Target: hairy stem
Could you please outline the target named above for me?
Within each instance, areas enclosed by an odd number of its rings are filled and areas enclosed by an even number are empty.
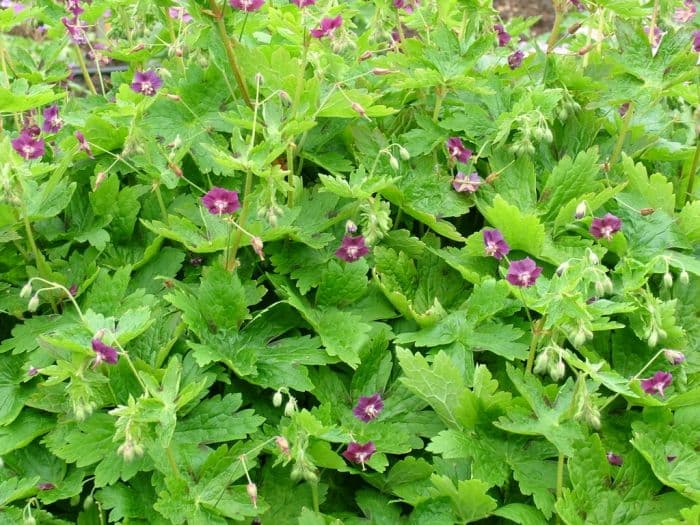
[[[622,127],[620,131],[612,153],[609,162],[611,168],[617,161],[622,151],[623,145],[630,127],[631,121],[635,107],[634,102],[630,102],[626,113],[623,119]]]
[[[94,84],[90,76],[83,56],[80,47],[76,44],[74,44],[74,49],[77,60],[83,75],[85,81],[89,89],[93,95],[98,95]]]
[[[700,134],[696,138],[696,147],[694,155],[688,175],[688,181],[686,189],[687,203],[691,201],[693,197],[694,182],[697,171],[700,164]]]
[[[244,227],[245,227],[251,199],[250,192],[251,194],[253,175],[249,169],[246,174],[243,203],[239,220],[239,224]],[[239,228],[237,230],[230,248],[230,257],[227,263],[227,270],[234,271],[236,267],[236,258],[238,249],[244,232]]]
[[[547,54],[552,52],[559,38],[559,34],[561,25],[564,15],[563,8],[561,2],[556,1],[554,2],[555,12],[555,17],[550,35],[547,42]]]

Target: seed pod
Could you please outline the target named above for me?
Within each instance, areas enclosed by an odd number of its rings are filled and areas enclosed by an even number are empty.
[[[642,216],[647,216],[652,214],[656,211],[654,210],[656,209],[648,207],[650,208],[643,208],[639,210],[639,211]]]
[[[372,74],[380,76],[395,73],[395,71],[389,69],[381,68],[372,68]]]
[[[577,22],[573,24],[567,29],[567,33],[571,35],[572,34],[576,33],[580,28],[582,25],[582,23],[581,22]]]
[[[372,57],[373,55],[373,53],[369,50],[367,50],[360,55],[359,60],[360,61],[364,61]]]

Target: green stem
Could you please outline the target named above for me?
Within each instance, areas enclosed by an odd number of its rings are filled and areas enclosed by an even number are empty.
[[[446,94],[446,92],[443,86],[438,86],[436,89],[436,98],[434,107],[432,117],[433,122],[437,122],[442,105],[444,99]]]
[[[623,119],[622,127],[620,131],[612,153],[609,162],[611,169],[617,161],[620,155],[628,132],[630,127],[632,117],[635,107],[634,102],[630,102],[626,113]]]
[[[226,244],[225,263],[225,269],[229,269],[230,258],[231,250],[231,238],[233,230],[233,227],[231,223],[228,224],[227,240]]]
[[[694,181],[700,162],[700,134],[696,138],[696,146],[695,153],[693,158],[688,176],[688,181],[686,189],[687,201],[689,202],[692,200],[693,196]]]
[[[294,203],[295,188],[294,169],[294,148],[290,143],[287,147],[286,159],[287,157],[288,183],[289,187],[287,195],[287,205],[289,208],[293,207]]]
[[[561,498],[563,489],[564,468],[565,464],[565,457],[563,453],[559,453],[558,458],[557,467],[556,490],[556,499],[557,501]],[[557,521],[559,524],[559,516],[557,516]]]
[[[310,482],[312,496],[313,508],[315,513],[318,514],[320,513],[319,497],[318,486],[318,482]]]
[[[243,203],[238,222],[240,226],[245,227],[251,199],[251,194],[253,175],[249,169],[246,174]],[[244,232],[239,228],[236,232],[233,242],[230,249],[231,256],[228,262],[227,269],[232,272],[236,266],[236,256]]]
[[[47,270],[45,261],[35,241],[27,213],[25,208],[23,211],[23,220],[27,237],[27,239],[30,249],[34,256],[37,267],[40,271],[40,273],[45,275],[45,277],[49,277],[48,273],[44,272]]]
[[[170,465],[174,473],[178,478],[182,477],[179,471],[174,454],[170,446],[168,446],[165,450]]]
[[[246,105],[253,109],[254,107],[237,61],[231,40],[227,34],[222,12],[218,7],[215,0],[209,0],[211,11],[215,14],[216,22],[221,42],[224,45],[229,63]]]
[[[94,84],[90,76],[81,50],[79,46],[76,43],[74,46],[75,55],[82,72],[86,84],[93,95],[98,95]]]
[[[166,225],[169,225],[168,213],[160,189],[160,183],[156,183],[154,186],[154,191],[156,195],[159,206],[163,220]]]
[[[561,7],[560,2],[556,1],[554,2],[555,12],[555,17],[550,35],[547,42],[547,54],[551,53],[555,45],[559,38],[560,29],[564,14]]]
[[[526,373],[530,374],[532,372],[535,356],[539,338],[539,322],[533,323],[531,319],[532,332],[533,331],[530,345],[526,367]],[[528,317],[530,317],[529,314],[528,312]]]

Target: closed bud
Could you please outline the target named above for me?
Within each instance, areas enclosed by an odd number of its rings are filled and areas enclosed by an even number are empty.
[[[170,93],[166,95],[167,98],[174,101],[180,101],[181,99],[181,97],[179,95]]]
[[[641,215],[643,216],[647,216],[652,214],[656,211],[655,210],[654,208],[648,208],[650,207],[646,208],[643,208],[639,210]]]
[[[589,44],[579,49],[578,54],[580,56],[582,56],[588,53],[594,46],[593,44]]]
[[[677,350],[669,349],[664,349],[664,355],[668,362],[674,365],[678,365],[685,361],[686,357],[683,353]]]
[[[145,48],[145,44],[141,43],[134,46],[130,51],[129,49],[128,53],[134,53],[142,50]]]
[[[605,291],[605,289],[604,285],[602,281],[596,281],[595,284],[596,295],[600,296],[604,295]]]
[[[255,76],[256,83],[263,84],[264,84],[264,78],[262,74],[258,72]]]
[[[589,407],[585,413],[585,419],[594,430],[599,430],[601,426],[600,414],[599,410],[595,407]]]
[[[673,278],[671,273],[670,272],[666,272],[663,276],[663,283],[664,287],[669,288],[673,287]]]
[[[290,455],[290,451],[289,444],[286,438],[282,436],[277,436],[275,439],[275,443],[282,453],[288,456]]]
[[[272,401],[272,403],[274,407],[279,407],[281,406],[283,401],[283,397],[282,393],[278,390],[273,394]]]
[[[552,143],[553,141],[553,135],[550,129],[548,128],[544,128],[544,133],[543,137],[544,141],[548,143]]]
[[[553,365],[549,368],[549,374],[552,379],[557,382],[564,377],[566,370],[565,364],[561,358]]]
[[[174,51],[175,56],[180,57],[184,56],[184,52],[182,48],[180,47],[176,47]]]
[[[345,227],[346,233],[353,234],[357,232],[357,226],[353,221],[349,220],[346,223]]]
[[[251,482],[246,485],[246,491],[255,509],[256,507],[257,509],[257,497],[258,495],[257,488],[256,484]]]
[[[28,303],[28,307],[27,308],[29,312],[35,312],[38,308],[40,301],[37,293],[31,297],[31,298]]]
[[[394,71],[389,69],[381,68],[373,68],[372,71],[373,74],[378,76],[390,74],[396,72]]]
[[[586,201],[581,201],[577,206],[575,210],[575,214],[574,215],[576,219],[579,219],[583,218],[586,214],[587,209],[587,205]]]
[[[364,61],[372,57],[373,55],[373,53],[369,50],[367,50],[360,55],[359,59],[360,61]]]
[[[366,112],[362,105],[356,102],[352,102],[351,104],[351,108],[357,113],[364,118],[366,118],[367,117]]]
[[[398,147],[400,156],[403,160],[409,160],[410,158],[410,154],[408,150],[404,147],[399,145]]]
[[[566,271],[569,268],[570,264],[568,261],[566,261],[561,264],[560,264],[556,270],[556,275],[561,277]]]
[[[603,279],[602,281],[604,285],[605,290],[608,294],[613,292],[613,284],[611,279],[606,275]]]
[[[123,444],[118,447],[117,453],[121,455],[126,462],[130,462],[134,459],[135,455],[135,450],[133,442],[131,439],[127,439]]]
[[[290,473],[290,477],[293,481],[297,481],[301,479],[303,475],[302,469],[300,465],[297,463],[295,463]]]
[[[317,483],[319,480],[318,475],[313,471],[309,469],[304,469],[303,474],[304,479],[308,482],[313,483]]]
[[[20,298],[26,298],[30,296],[33,290],[32,291],[32,286],[30,282],[27,282],[22,288],[20,292]]]
[[[290,395],[289,399],[285,405],[284,410],[284,415],[288,417],[290,417],[296,412],[297,408],[297,403],[295,398],[291,396]]]
[[[687,271],[683,270],[680,274],[679,276],[679,280],[681,284],[686,285],[689,283],[689,275]]]
[[[23,517],[23,525],[36,525],[36,519],[30,514]]]
[[[590,263],[594,265],[595,265],[599,264],[600,260],[596,254],[591,250],[589,248],[588,253],[588,258]]]
[[[251,239],[251,245],[256,254],[262,262],[265,258],[263,247],[263,242],[261,238],[254,235]]]
[[[283,90],[279,90],[279,96],[282,101],[288,104],[290,104],[293,102],[291,98],[287,92]]]
[[[389,158],[389,162],[391,166],[395,171],[399,171],[400,168],[398,160],[392,155],[390,155]]]
[[[662,340],[667,338],[667,332],[663,329],[661,328],[657,328],[658,337]]]
[[[573,24],[567,29],[567,33],[569,34],[573,34],[577,32],[580,28],[582,25],[582,23],[581,22],[577,22]]]
[[[539,374],[543,374],[547,370],[548,366],[549,356],[549,352],[548,348],[544,348],[538,355],[535,361],[535,364],[533,369],[534,373]]]
[[[84,510],[88,510],[92,507],[94,503],[94,499],[92,495],[90,494],[85,498],[83,502],[83,506]]]
[[[576,348],[581,347],[587,340],[586,334],[584,330],[580,329],[579,329],[574,337],[573,343]]]
[[[649,334],[647,341],[649,347],[655,347],[658,342],[659,335],[656,329],[652,328],[652,329]]]
[[[102,183],[103,183],[107,176],[106,172],[101,171],[97,173],[95,180],[95,190],[97,190]]]

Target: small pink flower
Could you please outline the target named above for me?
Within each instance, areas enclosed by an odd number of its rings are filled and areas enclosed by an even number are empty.
[[[94,338],[91,343],[93,351],[97,354],[94,361],[94,366],[96,366],[103,362],[110,364],[116,364],[118,360],[118,352],[116,349],[105,344],[100,339]]]
[[[144,72],[138,70],[135,74],[131,86],[133,91],[149,96],[154,96],[163,83],[161,79],[154,70],[149,70]]]
[[[357,404],[353,409],[353,414],[359,419],[364,422],[368,422],[376,418],[384,407],[383,399],[379,393],[376,393],[370,396],[361,396],[358,400]]]
[[[494,257],[498,260],[500,260],[509,253],[510,248],[498,229],[487,229],[483,231],[483,237],[486,254]]]
[[[43,115],[44,121],[42,126],[42,130],[47,133],[57,133],[61,129],[63,122],[59,115],[59,109],[57,105],[52,105],[44,110]]]
[[[693,33],[693,47],[694,51],[700,53],[700,30],[698,30]]]
[[[224,214],[231,214],[237,211],[240,207],[238,192],[218,187],[213,187],[203,196],[201,200],[204,206],[208,209],[211,214],[219,215]]]
[[[351,442],[343,453],[342,455],[348,460],[355,463],[360,463],[365,471],[365,463],[370,460],[371,456],[376,452],[376,448],[373,442],[370,441],[365,444],[360,444],[356,442]]]
[[[458,192],[470,193],[475,193],[483,182],[476,172],[474,172],[469,175],[459,171],[454,178],[452,184],[453,188]]]
[[[337,257],[348,262],[353,262],[359,259],[368,253],[369,251],[368,247],[366,246],[364,237],[362,235],[355,237],[346,234],[343,239],[340,248],[334,253]]]
[[[41,158],[45,152],[45,143],[43,139],[34,137],[24,129],[17,138],[11,141],[12,146],[15,151],[26,160],[29,160]]]
[[[312,37],[316,38],[320,38],[332,35],[336,29],[340,28],[342,24],[342,17],[343,16],[339,15],[333,18],[328,17],[324,17],[317,28],[311,30]]]
[[[74,136],[78,140],[79,146],[79,150],[84,151],[90,158],[94,158],[91,148],[83,133],[79,131],[75,131]]]
[[[534,285],[542,270],[531,258],[528,257],[524,259],[511,262],[507,274],[506,279],[513,285],[521,287],[528,287]]]
[[[168,15],[171,19],[176,20],[180,20],[183,22],[188,23],[193,20],[192,16],[186,11],[184,7],[178,6],[173,6],[168,9]]]
[[[304,8],[310,6],[315,5],[316,1],[317,0],[291,0],[293,4],[297,5],[300,8]]]
[[[624,463],[622,457],[616,454],[611,451],[610,451],[606,453],[606,458],[609,463],[610,464],[614,466],[620,466]]]
[[[72,17],[74,18],[62,17],[61,21],[65,27],[72,41],[76,44],[81,45],[85,45],[88,41],[86,32],[87,28],[86,24],[76,16]]]
[[[509,66],[512,70],[516,69],[521,66],[524,57],[524,53],[520,50],[516,50],[515,52],[508,56],[507,61]]]
[[[419,4],[419,0],[393,0],[393,6],[398,9],[403,9],[407,13],[411,14],[414,10]]]
[[[594,218],[588,231],[595,237],[599,239],[604,238],[608,240],[611,240],[614,233],[618,232],[621,228],[621,219],[609,213],[601,218]]]
[[[682,7],[677,8],[674,14],[673,18],[675,22],[680,23],[686,23],[690,21],[694,18],[697,13],[697,8],[694,0],[685,0]]]
[[[669,349],[668,348],[663,350],[664,356],[667,360],[667,361],[673,365],[678,365],[682,363],[687,359],[684,353],[677,350]]]
[[[498,45],[500,47],[505,47],[511,40],[511,35],[507,32],[502,24],[495,24],[493,27],[497,35]]]
[[[449,156],[454,160],[463,163],[467,163],[470,159],[472,155],[472,151],[464,146],[461,139],[458,137],[450,137],[446,142],[446,147],[448,151]]]
[[[650,378],[641,380],[640,384],[645,393],[650,394],[658,393],[662,397],[664,397],[664,389],[668,387],[672,382],[672,374],[664,371],[658,371]]]
[[[252,12],[258,11],[262,6],[264,4],[264,0],[230,0],[230,4],[233,8],[247,13]]]

